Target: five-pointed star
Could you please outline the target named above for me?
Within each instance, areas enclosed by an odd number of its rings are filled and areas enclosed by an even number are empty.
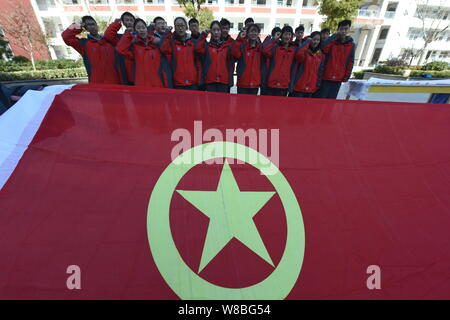
[[[202,191],[176,190],[179,194],[210,219],[199,268],[199,274],[208,264],[233,238],[237,239],[267,262],[273,266],[273,263],[264,244],[253,220],[253,218],[259,211],[271,198],[276,192],[260,192],[240,191],[231,169],[227,161],[225,161],[216,191]]]

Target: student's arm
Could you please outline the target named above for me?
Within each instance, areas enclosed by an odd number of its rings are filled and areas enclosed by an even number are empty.
[[[104,38],[114,46],[116,46],[118,43],[120,39],[117,36],[117,34],[120,29],[122,25],[120,19],[116,19],[113,23],[111,23],[105,31],[104,36]]]
[[[165,55],[171,55],[172,53],[172,48],[170,42],[172,36],[172,32],[169,30],[167,30],[162,36],[158,44],[159,47],[162,54],[163,53]]]
[[[323,53],[328,54],[328,53],[331,49],[335,40],[337,39],[338,35],[337,33],[336,33],[331,36],[325,41],[321,44],[321,49]]]
[[[345,68],[346,71],[344,79],[344,82],[347,82],[349,79],[351,75],[354,63],[355,49],[355,45],[356,44],[352,43],[352,49],[350,54],[348,58],[347,59]]]
[[[263,48],[269,43],[272,38],[269,34],[268,36],[265,36],[267,37],[263,40],[262,45]]]
[[[121,55],[129,59],[134,59],[134,55],[130,50],[134,37],[131,33],[132,32],[126,32],[121,38],[117,44],[116,47],[117,52]]]
[[[82,55],[84,55],[84,49],[80,42],[80,39],[75,36],[79,34],[83,31],[82,30],[81,28],[78,24],[74,23],[68,28],[62,32],[62,37],[65,43],[69,46],[73,47],[76,51]]]
[[[298,63],[302,63],[304,61],[305,55],[305,54],[310,47],[312,40],[310,39],[306,41],[302,43],[302,44],[296,51],[295,55],[295,59]]]
[[[270,58],[271,58],[273,53],[273,49],[276,45],[278,41],[276,40],[278,39],[272,39],[264,46],[263,47],[262,54],[267,57]]]
[[[242,37],[238,37],[233,44],[232,49],[232,56],[236,59],[240,59],[242,53],[241,52],[241,46],[244,42],[245,44],[246,39]]]
[[[322,76],[324,71],[325,65],[325,56],[322,56],[322,58],[321,63],[319,67],[318,72],[317,87],[320,87],[322,80]]]
[[[203,31],[200,38],[195,44],[195,52],[200,55],[205,55],[206,51],[205,46],[206,39],[208,35],[208,33],[204,31],[204,33]]]

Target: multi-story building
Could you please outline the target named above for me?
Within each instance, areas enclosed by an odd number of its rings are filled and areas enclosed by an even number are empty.
[[[366,0],[358,11],[357,16],[352,28],[352,35],[357,45],[355,60],[355,69],[370,68],[379,62],[392,57],[398,57],[407,53],[421,48],[423,44],[421,37],[421,21],[417,16],[417,6],[425,0]],[[52,58],[77,58],[78,54],[64,44],[60,35],[63,29],[75,21],[79,21],[82,16],[88,14],[94,16],[98,21],[110,22],[119,17],[122,12],[129,11],[149,22],[156,16],[161,16],[170,23],[175,17],[184,15],[176,0],[30,0],[40,25],[50,39],[49,45]],[[314,0],[206,0],[205,6],[212,10],[216,19],[227,18],[232,23],[231,34],[236,36],[246,17],[253,17],[256,23],[260,25],[263,36],[270,33],[272,27],[288,25],[295,27],[301,24],[305,25],[305,35],[319,29],[324,18],[319,13]],[[422,57],[422,61],[418,61],[418,57],[413,58],[413,63],[421,63],[433,60],[445,60],[450,62],[450,30],[446,30],[438,40],[429,44],[425,53]],[[427,0],[428,6],[449,12],[445,15],[440,14],[441,20],[439,24],[443,27],[450,22],[450,0]],[[432,9],[429,19],[434,18]]]

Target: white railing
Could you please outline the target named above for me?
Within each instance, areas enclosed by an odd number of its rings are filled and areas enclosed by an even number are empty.
[[[397,12],[394,11],[386,11],[385,14],[385,18],[388,19],[393,19],[395,17],[395,13]]]

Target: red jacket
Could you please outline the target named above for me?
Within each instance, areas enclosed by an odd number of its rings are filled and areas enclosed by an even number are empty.
[[[88,38],[80,39],[75,36],[79,34],[83,31],[80,29],[66,29],[62,34],[62,38],[66,44],[74,48],[83,58],[89,79],[89,83],[121,84],[121,82],[116,68],[117,56],[114,47],[104,39],[96,40],[88,34]]]
[[[170,73],[168,66],[159,49],[153,42],[154,39],[152,35],[148,35],[148,41],[147,46],[142,38],[138,38],[137,42],[133,43],[134,38],[128,31],[121,39],[115,48],[121,55],[134,62],[135,68],[134,73],[135,75],[134,82],[136,86],[157,87],[170,87]]]
[[[300,92],[311,93],[316,92],[320,84],[323,70],[324,62],[324,57],[323,53],[319,50],[314,53],[310,50],[311,40],[307,40],[297,51],[295,55],[296,62],[299,64],[297,71],[294,75],[292,83],[294,91]]]
[[[262,46],[260,42],[257,41],[256,47],[250,46],[248,39],[244,38],[238,38],[234,43],[232,50],[233,57],[238,60],[237,67],[237,86],[243,88],[258,88],[261,84],[261,76],[262,78],[261,68]]]
[[[193,40],[189,38],[185,40],[180,40],[170,32],[164,34],[161,40],[161,45],[160,49],[163,54],[167,56],[171,56],[171,69],[173,77],[173,84],[177,86],[186,86],[198,84],[198,71],[195,59],[195,53],[194,49],[195,45]]]
[[[207,33],[202,33],[200,40],[196,43],[195,50],[196,53],[203,57],[202,62],[202,83],[210,84],[211,83],[220,83],[232,86],[234,65],[231,53],[231,47],[223,41],[217,42],[212,41],[206,42]]]
[[[133,60],[126,57],[120,56],[118,61],[120,77],[121,77],[122,84],[129,84],[133,81],[134,77],[134,64]],[[109,25],[104,34],[104,38],[109,42],[115,47],[116,47],[120,39],[122,38],[123,34],[118,34],[118,32],[122,26],[121,21],[115,21]]]
[[[326,54],[325,63],[325,67],[323,75],[323,80],[326,80],[340,82],[347,82],[351,74],[354,62],[355,49],[355,45],[352,38],[348,36],[343,42],[337,41],[337,34],[334,34],[323,43],[322,48],[322,52]]]
[[[285,89],[289,88],[292,74],[295,69],[294,57],[295,53],[295,46],[290,42],[288,48],[284,48],[279,41],[272,39],[263,50],[263,54],[270,59],[270,66],[268,70],[266,79],[268,87],[272,88],[276,88]]]

